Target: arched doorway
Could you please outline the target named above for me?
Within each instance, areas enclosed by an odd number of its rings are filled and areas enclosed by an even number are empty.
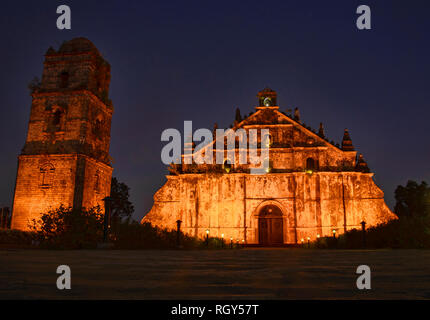
[[[283,233],[283,223],[282,212],[278,206],[272,204],[268,204],[260,209],[258,216],[259,244],[264,245],[279,245],[283,244],[284,240]]]

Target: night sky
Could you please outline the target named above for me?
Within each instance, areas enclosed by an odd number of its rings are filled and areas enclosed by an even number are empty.
[[[141,218],[151,207],[153,193],[164,184],[167,171],[159,156],[164,143],[160,141],[161,132],[168,128],[176,128],[183,132],[183,120],[192,120],[194,128],[212,128],[215,121],[223,128],[233,123],[236,107],[245,115],[255,110],[257,92],[268,85],[278,92],[278,103],[282,111],[299,107],[302,121],[316,129],[322,121],[329,139],[341,143],[344,128],[348,128],[356,150],[365,156],[377,184],[384,190],[387,203],[393,209],[395,188],[409,179],[430,182],[430,144],[429,140],[430,96],[429,84],[430,66],[430,1],[268,1],[88,1],[3,1],[0,16],[1,51],[0,96],[0,206],[11,206],[16,175],[17,158],[25,141],[31,101],[27,84],[36,76],[41,78],[44,55],[50,45],[57,50],[63,41],[82,36],[92,41],[111,65],[112,73],[110,96],[114,105],[111,139],[111,155],[114,160],[114,175],[131,187],[131,199],[135,205],[135,218]],[[56,25],[56,7],[61,4],[70,5],[72,13],[72,30],[57,30]],[[356,27],[356,8],[363,3],[372,9],[372,30],[359,31]]]

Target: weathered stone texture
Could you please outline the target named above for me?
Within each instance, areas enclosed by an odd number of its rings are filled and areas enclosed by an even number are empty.
[[[253,166],[248,159],[248,164],[239,164],[238,149],[230,171],[220,171],[220,165],[208,165],[184,164],[176,165],[167,178],[167,182],[154,196],[154,204],[151,210],[142,220],[163,228],[176,229],[176,220],[182,220],[182,229],[185,233],[205,238],[207,229],[212,237],[223,237],[228,241],[232,238],[248,244],[273,244],[281,238],[281,243],[296,243],[309,238],[315,240],[317,236],[331,236],[334,229],[338,235],[352,228],[361,228],[360,222],[365,221],[369,227],[397,218],[384,203],[383,192],[375,184],[363,158],[359,157],[359,166],[349,133],[345,131],[343,143],[344,149],[331,143],[303,124],[280,112],[277,106],[265,106],[259,105],[256,112],[234,126],[233,130],[245,129],[249,138],[249,129],[269,129],[271,138],[269,157],[271,164],[270,173],[257,175],[248,173]],[[263,91],[259,95],[260,104],[264,97],[276,97],[273,92]],[[226,160],[227,151],[217,150],[214,144],[214,154],[221,152]],[[209,145],[198,152],[208,152],[213,145]],[[261,143],[261,135],[257,142]]]
[[[32,104],[26,142],[19,157],[13,209],[12,228],[27,229],[29,221],[39,218],[40,214],[60,206],[91,207],[98,205],[103,206],[102,199],[110,194],[110,189],[112,170],[109,154],[111,121],[113,108],[108,96],[110,76],[110,66],[101,56],[93,44],[88,39],[78,38],[64,43],[57,52],[51,48],[46,53],[42,82],[32,93]]]
[[[143,220],[158,226],[174,229],[178,219],[182,221],[182,230],[188,234],[204,237],[206,229],[210,229],[210,235],[220,237],[223,233],[226,239],[244,240],[248,243],[258,243],[258,221],[259,209],[272,203],[281,209],[286,243],[295,243],[302,238],[331,235],[334,228],[340,235],[346,229],[360,228],[360,222],[364,220],[369,226],[385,222],[395,217],[384,203],[382,191],[374,184],[370,174],[355,172],[334,173],[328,172],[318,172],[311,175],[304,173],[292,173],[257,175],[239,174],[218,175],[192,174],[177,176],[167,176],[168,182],[154,195],[154,206]]]

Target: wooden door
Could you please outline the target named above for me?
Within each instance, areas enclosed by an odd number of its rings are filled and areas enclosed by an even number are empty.
[[[282,218],[270,218],[271,222],[270,238],[269,243],[272,244],[283,244],[283,222]]]
[[[259,221],[259,243],[263,245],[267,245],[269,244],[268,231],[268,226],[267,219],[263,218],[260,218]]]
[[[282,245],[284,240],[283,233],[283,223],[282,214],[279,208],[273,205],[269,205],[262,209],[259,215],[259,220],[258,224],[259,230],[259,243],[262,245]]]

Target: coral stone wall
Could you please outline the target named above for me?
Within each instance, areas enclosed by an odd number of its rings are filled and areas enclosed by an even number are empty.
[[[69,92],[64,94],[52,93],[42,93],[34,94],[30,117],[26,142],[23,149],[23,154],[35,154],[44,153],[48,154],[81,153],[98,159],[98,160],[108,164],[110,162],[109,155],[111,121],[113,110],[105,105],[95,96],[91,92],[85,91],[79,91],[77,92]],[[58,123],[54,120],[56,109],[60,112]]]
[[[103,198],[110,196],[111,182],[113,168],[91,158],[86,158],[86,163],[84,176],[82,206],[88,208],[96,206],[100,206],[101,209],[104,210],[104,205]]]
[[[97,49],[88,39],[78,38],[66,42],[56,51],[51,48],[46,52],[42,81],[33,87],[31,111],[26,141],[19,158],[12,216],[12,229],[27,229],[29,221],[39,218],[41,213],[45,213],[50,209],[55,209],[61,205],[87,208],[99,205],[103,208],[103,199],[110,194],[112,168],[109,154],[111,122],[113,107],[108,97],[110,77],[110,66],[101,56]]]
[[[61,205],[90,208],[98,205],[103,209],[104,204],[102,199],[110,195],[112,168],[88,157],[76,155],[20,155],[19,159],[16,185],[15,190],[12,223],[11,228],[24,230],[28,229],[33,219],[38,220],[42,213],[46,213],[48,210],[57,208]]]
[[[208,229],[211,236],[221,237],[222,233],[226,239],[244,240],[249,244],[255,244],[259,242],[258,218],[262,208],[268,205],[274,205],[280,208],[282,214],[284,243],[295,243],[308,236],[314,240],[318,234],[322,236],[330,235],[334,228],[340,235],[345,229],[360,228],[360,222],[364,220],[370,226],[396,218],[383,201],[383,193],[372,180],[372,174],[353,172],[321,172],[310,174],[297,172],[291,173],[258,175],[240,174],[187,174],[176,176],[168,176],[168,182],[154,195],[154,205],[150,212],[143,218],[142,222],[149,222],[157,226],[175,229],[177,219],[182,221],[182,230],[186,233],[204,238]]]
[[[349,229],[361,227],[360,222],[365,221],[369,227],[396,218],[383,201],[383,193],[374,183],[369,169],[361,154],[358,158],[347,129],[345,128],[341,146],[326,139],[322,123],[317,132],[300,121],[300,115],[296,108],[293,118],[280,111],[278,106],[261,106],[266,96],[276,102],[276,92],[268,88],[258,93],[260,106],[242,121],[238,121],[221,137],[216,136],[216,141],[193,151],[191,143],[185,147],[192,150],[192,155],[183,155],[184,162],[170,165],[166,184],[154,195],[154,204],[151,210],[142,220],[163,228],[175,229],[177,220],[182,220],[182,230],[188,234],[205,238],[207,229],[212,236],[243,241],[249,244],[293,244],[309,238],[313,240],[318,236],[332,235],[333,228],[339,235]],[[222,162],[211,164],[186,163],[192,156],[201,157],[207,152],[213,152]],[[239,153],[244,151],[250,140],[257,140],[252,154],[250,149],[245,163],[239,163]],[[250,168],[260,167],[263,163],[268,163],[264,175],[251,174]],[[235,141],[234,159],[230,159],[226,149],[228,142]],[[258,130],[257,137],[250,138],[250,130]],[[269,139],[262,139],[264,129],[268,130]],[[263,147],[268,147],[269,155],[262,153]],[[220,166],[228,160],[231,166]]]
[[[75,182],[75,175],[77,171],[77,155],[35,155],[31,156],[25,155],[20,155],[18,164],[17,180],[15,190],[12,223],[11,227],[14,229],[28,229],[29,224],[34,219],[38,219],[41,213],[53,208],[57,207],[61,204],[68,206],[73,206]]]

